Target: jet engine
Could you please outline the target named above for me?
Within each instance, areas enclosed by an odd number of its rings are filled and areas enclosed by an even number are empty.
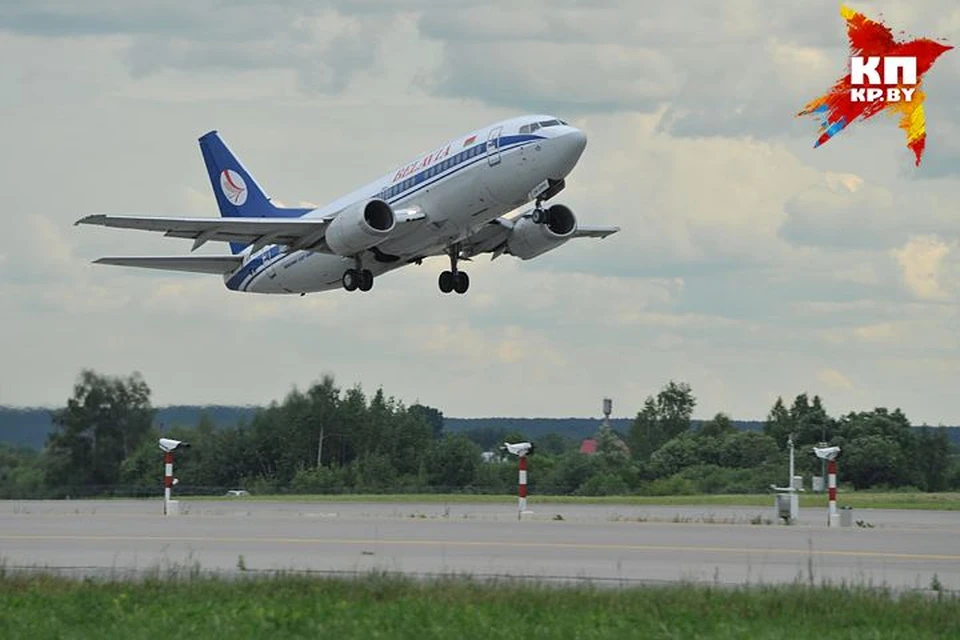
[[[326,244],[336,254],[349,257],[354,256],[385,241],[396,225],[395,215],[389,204],[379,199],[373,199],[366,202],[359,202],[341,211],[327,228],[325,235]]]
[[[535,223],[530,216],[521,217],[515,224],[507,241],[507,249],[509,253],[521,259],[526,260],[536,257],[563,244],[573,236],[577,228],[576,218],[571,209],[564,205],[556,204],[545,210],[546,221],[542,223]]]

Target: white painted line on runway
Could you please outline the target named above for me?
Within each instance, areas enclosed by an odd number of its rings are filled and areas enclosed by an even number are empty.
[[[616,544],[589,543],[538,542],[455,540],[298,538],[294,537],[150,536],[93,535],[0,535],[1,541],[111,542],[210,543],[279,544],[304,545],[401,546],[500,547],[538,549],[596,550],[650,552],[695,552],[762,555],[773,554],[812,555],[840,557],[877,558],[896,560],[960,561],[960,555],[886,552],[878,551],[799,549],[783,548],[752,548],[670,545]]]

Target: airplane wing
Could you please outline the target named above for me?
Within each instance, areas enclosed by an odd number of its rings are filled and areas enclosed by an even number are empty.
[[[94,214],[80,219],[75,224],[85,224],[116,228],[161,232],[168,237],[193,239],[192,251],[209,241],[233,242],[252,246],[253,253],[270,244],[285,245],[292,251],[307,250],[330,252],[324,241],[326,230],[336,213],[322,218],[279,218],[275,217],[253,218],[226,217],[216,218],[160,217]],[[403,224],[425,220],[425,214],[418,209],[395,210],[396,223]]]
[[[492,221],[466,240],[461,243],[462,248],[461,257],[466,259],[482,253],[492,253],[491,260],[495,259],[505,253],[510,254],[508,243],[512,231],[516,223],[522,217],[529,217],[529,213],[515,218],[500,217]],[[618,232],[621,228],[614,226],[579,226],[568,239],[579,238],[604,238]]]
[[[602,239],[619,231],[621,228],[614,226],[579,226],[574,233],[573,237],[576,238],[585,237]]]
[[[194,239],[193,251],[209,241],[235,242],[243,244],[252,244],[254,252],[269,244],[287,245],[294,250],[310,250],[321,244],[327,227],[332,218],[197,218],[171,217],[121,216],[95,214],[82,218],[75,223],[117,228],[161,232],[168,237]]]
[[[140,256],[136,257],[106,257],[95,260],[93,264],[101,264],[187,272],[213,274],[224,274],[232,272],[242,265],[243,260],[242,256],[215,256],[157,257]]]

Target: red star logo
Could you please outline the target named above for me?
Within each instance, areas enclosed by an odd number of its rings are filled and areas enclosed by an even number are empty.
[[[878,89],[886,93],[892,86],[888,84],[853,84],[851,73],[836,82],[826,94],[808,103],[798,115],[814,115],[821,119],[820,136],[814,146],[819,147],[856,120],[866,120],[883,111],[900,116],[899,126],[906,132],[907,146],[915,155],[915,165],[919,166],[926,142],[925,117],[923,107],[925,96],[921,86],[923,76],[933,65],[937,58],[953,47],[925,38],[901,42],[895,41],[890,28],[842,5],[841,14],[846,21],[852,57],[893,57],[910,58],[916,60],[916,84],[895,84],[900,91],[909,90],[910,100],[891,101],[884,99],[870,101],[856,99],[853,89]]]

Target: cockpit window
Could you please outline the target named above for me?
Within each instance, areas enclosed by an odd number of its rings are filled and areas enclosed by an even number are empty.
[[[552,119],[529,124],[522,125],[519,129],[520,134],[532,133],[541,128],[544,128],[558,126],[568,126],[568,123],[562,120],[556,119]]]

